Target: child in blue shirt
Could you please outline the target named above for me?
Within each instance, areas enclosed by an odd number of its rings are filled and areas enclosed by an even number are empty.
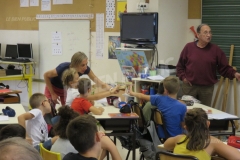
[[[169,76],[163,80],[164,94],[165,95],[147,95],[140,93],[136,93],[132,91],[132,87],[130,85],[129,90],[129,94],[138,98],[146,100],[151,102],[152,105],[157,106],[158,109],[162,112],[166,128],[167,131],[170,137],[178,135],[183,133],[183,127],[185,114],[187,110],[186,105],[180,102],[176,99],[179,88],[179,81],[177,77]],[[159,136],[161,135],[164,139],[164,136],[162,136],[163,132],[164,131],[160,130],[158,132]]]

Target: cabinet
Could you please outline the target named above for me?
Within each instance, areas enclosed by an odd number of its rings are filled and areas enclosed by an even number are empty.
[[[159,83],[163,80],[152,80],[146,79],[136,78],[132,78],[132,80],[134,84],[133,88],[134,86],[134,92],[136,92],[140,93],[141,91],[141,84],[144,83],[148,82],[149,83],[154,83],[161,84]],[[139,99],[135,97],[134,101],[139,103]]]
[[[33,64],[34,66],[35,62],[25,62],[27,63],[17,62],[1,61],[0,60],[0,64],[8,64],[21,66],[22,70],[22,74],[18,75],[1,76],[0,77],[0,81],[18,80],[25,80],[27,81],[28,93],[28,97],[30,98],[32,94],[32,77],[34,76],[33,71]],[[31,108],[30,105],[29,108]]]

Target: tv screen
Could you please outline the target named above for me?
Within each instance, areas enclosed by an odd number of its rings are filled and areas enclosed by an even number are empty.
[[[120,24],[120,31],[121,43],[134,44],[140,45],[149,44],[157,44],[158,42],[158,13],[156,12],[150,12],[148,13],[124,13],[121,15]]]
[[[32,44],[22,44],[18,43],[17,45],[18,57],[21,58],[33,58],[32,51]]]
[[[17,47],[17,45],[15,45],[7,44],[6,47],[5,57],[14,59],[18,58]]]

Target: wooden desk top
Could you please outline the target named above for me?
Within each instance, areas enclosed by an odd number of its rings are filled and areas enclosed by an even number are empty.
[[[0,89],[0,95],[14,94],[21,93],[23,92],[19,90],[14,90],[4,89]]]
[[[0,104],[0,113],[2,113],[2,109],[6,108],[6,106],[8,106],[15,110],[16,114],[15,117],[9,117],[9,120],[4,121],[0,121],[0,125],[14,124],[18,124],[18,116],[24,113],[26,113],[26,112],[23,106],[21,105],[23,104]]]
[[[97,106],[105,108],[104,109],[104,111],[102,115],[94,115],[92,114],[95,118],[100,120],[101,119],[111,119],[113,118],[109,116],[109,113],[120,113],[119,109],[120,111],[120,109],[113,106],[108,106],[110,105],[106,106],[103,106],[101,103],[95,102],[95,105],[93,106],[99,107]],[[137,119],[136,117],[132,117],[130,118],[126,118],[129,119]],[[120,118],[123,119],[125,118]]]
[[[17,62],[5,61],[1,61],[0,59],[0,63],[3,64],[34,64],[37,63],[33,61],[31,62]]]
[[[202,104],[194,103],[194,105],[192,106],[187,106],[187,109],[197,108],[201,108],[207,111],[210,110],[213,112],[210,114],[208,114],[208,119],[210,120],[214,119],[215,120],[221,120],[225,119],[232,120],[239,120],[240,118],[238,116],[227,113],[211,107],[206,106]]]

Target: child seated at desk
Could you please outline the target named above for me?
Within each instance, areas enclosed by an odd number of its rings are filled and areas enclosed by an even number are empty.
[[[91,112],[96,115],[100,115],[103,113],[104,109],[105,108],[99,107],[95,107],[88,99],[91,92],[91,81],[87,78],[81,78],[78,82],[78,90],[80,94],[80,95],[73,100],[71,107],[81,115],[83,114],[87,114],[87,113]],[[105,97],[109,96],[115,92],[119,91],[118,90],[118,86],[112,89],[112,90],[99,93],[93,97],[95,97],[95,100],[101,99]]]
[[[91,82],[89,79],[85,78],[79,79],[79,76],[77,72],[74,68],[70,68],[70,69],[65,70],[62,77],[63,84],[68,87],[67,92],[66,104],[72,107],[72,103],[73,101],[76,97],[81,98],[79,97],[84,97],[85,101],[85,103],[86,101],[88,108],[91,102],[91,106],[90,107],[94,105],[94,104],[93,100],[97,100],[110,96],[110,95],[118,93],[118,86],[114,88],[111,88],[110,91],[105,91],[92,95],[90,95],[91,91]],[[77,104],[74,104],[75,108],[76,111],[78,109]],[[90,112],[87,109],[86,113]],[[84,113],[80,112],[78,113],[82,114]],[[76,102],[74,103],[78,103],[80,102]],[[95,110],[96,106],[95,108],[92,110]],[[78,94],[81,93],[82,92],[82,94]],[[86,90],[84,89],[87,88]]]
[[[203,109],[199,108],[193,108],[186,113],[185,120],[185,127],[187,131],[188,131],[186,135],[179,135],[175,137],[172,137],[166,140],[164,144],[164,148],[168,150],[173,150],[174,153],[181,154],[191,155],[196,157],[201,160],[203,159],[206,160],[210,160],[212,155],[217,154],[224,158],[232,160],[236,160],[240,158],[240,152],[236,149],[223,143],[222,141],[214,137],[209,135],[209,129],[210,121],[208,121],[208,117],[206,113]]]
[[[58,136],[56,136],[50,139],[48,137],[48,131],[47,124],[44,119],[43,117],[46,113],[50,113],[51,111],[51,107],[49,101],[46,97],[46,96],[41,93],[36,93],[31,96],[29,101],[30,105],[33,108],[29,112],[22,114],[19,116],[18,117],[18,123],[24,127],[25,129],[26,127],[27,134],[27,136],[25,137],[32,139],[33,143],[33,145],[36,149],[40,150],[39,145],[41,143],[43,143],[43,145],[46,149],[50,150],[51,147],[53,143],[57,140]],[[25,125],[26,122],[26,126]]]
[[[0,134],[0,141],[1,141],[8,138],[15,137],[20,137],[24,139],[26,138],[26,131],[24,127],[18,124],[10,124],[8,125],[7,125],[2,128],[1,127]]]
[[[80,115],[72,109],[68,107],[63,106],[58,109],[58,114],[60,117],[60,119],[58,123],[54,126],[54,130],[55,134],[59,135],[59,137],[53,145],[51,149],[51,151],[61,153],[61,157],[64,158],[65,155],[71,152],[74,153],[78,153],[78,152],[72,145],[68,139],[66,133],[66,129],[71,120],[72,120],[78,117]],[[120,160],[121,158],[119,153],[115,145],[112,141],[108,136],[103,136],[100,141],[101,143],[101,147],[104,151],[103,153],[102,151],[101,159],[105,159],[104,158],[106,155],[106,150],[110,152],[111,155],[114,160]],[[95,118],[92,118],[91,116],[92,121],[96,123],[96,122]],[[82,132],[84,130],[79,130],[79,132]],[[77,139],[78,136],[74,138]]]
[[[161,137],[166,138],[178,135],[183,133],[184,132],[183,125],[184,117],[187,110],[186,105],[180,102],[176,99],[179,88],[179,81],[177,77],[169,76],[163,80],[164,94],[165,95],[144,95],[146,94],[132,92],[132,86],[129,87],[129,94],[138,98],[146,100],[151,102],[152,105],[157,106],[158,109],[162,112],[166,128],[167,131],[169,135],[164,135],[163,130],[160,129],[162,127],[157,127],[159,128],[158,133],[160,138]]]
[[[95,160],[102,159],[101,157],[100,159],[102,140],[104,138],[106,138],[105,134],[97,130],[96,120],[93,116],[89,115],[82,115],[74,119],[68,124],[66,133],[68,138],[70,142],[78,152],[79,153],[69,153],[62,159],[65,160]],[[121,158],[119,154],[118,152],[118,156],[112,157],[113,160],[120,160]],[[112,142],[110,143],[114,146],[115,146]]]

